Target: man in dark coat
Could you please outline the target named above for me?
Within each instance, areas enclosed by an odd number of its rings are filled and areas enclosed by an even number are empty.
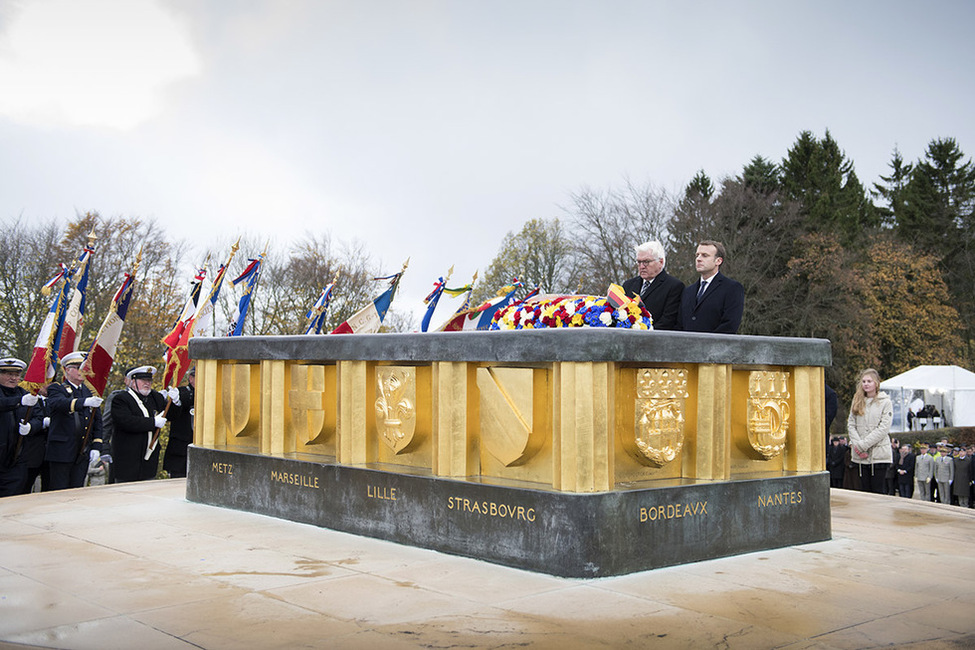
[[[43,444],[42,413],[38,403],[38,398],[25,390],[19,384],[27,364],[21,360],[9,357],[0,359],[0,497],[21,494],[28,478],[28,464],[29,454],[23,453],[32,446],[34,440],[39,438]],[[26,423],[23,421],[30,407],[31,417]]]
[[[97,463],[100,457],[102,438],[102,427],[99,407],[103,400],[92,393],[88,386],[84,384],[80,367],[87,355],[83,352],[72,352],[62,359],[64,379],[63,383],[53,383],[48,386],[47,406],[50,418],[47,448],[45,458],[49,466],[50,490],[83,487],[89,465]]]
[[[150,445],[155,432],[180,413],[179,392],[174,388],[168,389],[166,395],[152,389],[152,382],[156,369],[151,366],[139,366],[128,370],[126,376],[131,386],[114,397],[111,408],[113,427],[113,474],[115,482],[129,482],[154,479],[158,472],[159,444]],[[167,395],[173,401],[166,411]]]
[[[680,326],[684,331],[736,334],[743,316],[744,298],[744,288],[740,283],[720,273],[720,268],[727,256],[723,243],[706,239],[698,245],[695,260],[695,267],[700,276],[699,281],[683,289],[679,318]]]
[[[163,469],[167,471],[172,478],[182,478],[186,476],[187,466],[187,446],[193,442],[194,424],[195,378],[195,367],[189,370],[187,374],[187,385],[178,388],[179,395],[180,411],[178,416],[171,420],[169,440],[164,457]]]
[[[681,297],[684,287],[682,282],[665,271],[665,252],[659,241],[650,241],[635,247],[638,276],[626,280],[622,286],[627,295],[632,298],[639,296],[652,317],[654,330],[678,330],[678,319]]]

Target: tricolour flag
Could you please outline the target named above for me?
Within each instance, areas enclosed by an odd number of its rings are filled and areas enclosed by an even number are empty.
[[[354,314],[347,320],[335,328],[331,333],[335,334],[358,333],[377,333],[392,301],[399,282],[408,264],[408,259],[400,273],[373,279],[378,280],[390,280],[389,288],[367,305]]]
[[[70,281],[71,273],[62,263],[59,273],[50,281],[44,285],[42,292],[56,286],[59,281],[64,280],[61,288],[56,294],[36,340],[32,356],[24,375],[24,381],[38,388],[53,379],[56,373],[57,363],[57,352],[71,285]]]
[[[131,274],[126,273],[120,286],[113,298],[110,308],[81,367],[82,375],[95,393],[100,396],[104,393],[131,300],[134,292],[134,276],[139,264],[138,260]]]
[[[209,259],[209,255],[203,266],[197,269],[190,291],[189,295],[180,314],[171,330],[162,340],[170,351],[177,346],[188,321],[195,315],[198,307],[199,298],[203,282],[206,276],[206,266]],[[167,351],[167,363],[169,355]]]
[[[231,262],[239,246],[239,242],[233,245],[230,255],[226,263],[220,267],[214,280],[207,297],[200,305],[195,315],[187,322],[177,343],[168,353],[163,385],[167,387],[177,386],[189,368],[188,345],[189,340],[196,332],[207,335],[212,326],[215,308],[226,270]]]
[[[446,279],[442,276],[438,278],[431,293],[424,299],[424,303],[428,306],[421,323],[421,331],[424,332],[428,331],[430,321],[442,294],[446,291],[454,295],[458,295],[467,289],[451,290],[446,288],[446,283],[450,278],[453,271],[453,266],[448,270]]]
[[[511,303],[518,288],[524,286],[516,277],[511,284],[503,288],[497,296],[484,302],[475,308],[469,308],[463,311],[459,311],[442,327],[442,331],[485,330],[490,329],[491,323],[496,313]]]
[[[237,306],[234,317],[229,327],[228,336],[238,336],[242,335],[244,322],[249,306],[252,294],[260,275],[261,267],[266,254],[266,248],[257,259],[248,259],[248,265],[245,269],[237,278],[232,281],[233,286],[245,281],[247,282],[243,294],[240,299]]]
[[[307,312],[305,317],[309,319],[309,323],[305,330],[304,334],[308,335],[313,334],[321,334],[322,330],[327,314],[327,310],[331,299],[331,295],[335,284],[335,277],[333,281],[324,287],[319,297],[311,309]]]
[[[77,282],[66,310],[62,332],[58,350],[59,359],[79,349],[81,331],[83,327],[86,302],[86,297],[91,255],[93,254],[92,240],[90,239],[78,260],[75,275],[80,272],[80,277]]]

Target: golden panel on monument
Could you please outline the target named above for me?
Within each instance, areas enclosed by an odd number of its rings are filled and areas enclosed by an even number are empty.
[[[785,447],[789,428],[791,408],[789,404],[790,393],[788,389],[789,373],[772,371],[752,371],[749,376],[749,390],[747,424],[748,439],[752,447],[766,459],[770,459],[781,454]]]
[[[261,411],[260,388],[260,364],[236,363],[220,364],[221,410],[222,420],[226,434],[226,444],[249,446],[257,444],[256,438],[260,430]],[[251,437],[255,437],[253,441],[244,440]]]
[[[296,452],[331,456],[335,456],[335,437],[337,428],[335,407],[336,397],[336,369],[334,365],[305,364],[295,363],[290,366],[290,388],[288,392],[288,403],[296,441]]]
[[[687,387],[687,372],[676,369],[658,369],[645,368],[637,370],[637,396],[635,400],[636,424],[634,435],[635,446],[643,456],[655,466],[661,467],[673,461],[679,454],[684,443],[685,401],[688,396]]]

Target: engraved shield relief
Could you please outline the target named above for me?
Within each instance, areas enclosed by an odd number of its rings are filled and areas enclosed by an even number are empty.
[[[259,387],[259,366],[252,364],[237,364],[232,363],[221,366],[221,403],[223,420],[230,437],[246,437],[256,434],[260,425],[260,401],[253,393],[253,389]]]
[[[376,424],[380,439],[397,455],[406,451],[414,439],[416,424],[416,368],[410,367],[381,366],[376,369],[377,397],[375,404],[376,416]]]
[[[326,426],[326,375],[324,366],[296,364],[291,366],[291,389],[289,393],[289,405],[298,445],[308,445],[323,444],[334,434],[334,429]]]
[[[785,447],[791,412],[789,401],[790,395],[788,388],[789,373],[777,371],[751,371],[749,375],[749,395],[747,411],[747,433],[750,446],[767,460],[780,455]]]
[[[684,418],[685,401],[688,396],[687,389],[687,374],[685,370],[673,369],[638,369],[635,405],[635,429],[634,433],[636,447],[643,458],[658,466],[663,466],[675,459],[682,448],[684,440]]]
[[[479,404],[481,442],[485,450],[506,467],[524,465],[540,450],[544,443],[547,433],[544,427],[536,425],[534,416],[535,402],[534,390],[535,372],[532,368],[513,368],[491,367],[476,369],[476,379],[480,397]]]

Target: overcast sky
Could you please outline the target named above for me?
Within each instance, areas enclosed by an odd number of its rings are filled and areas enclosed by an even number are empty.
[[[934,137],[954,136],[969,158],[975,150],[975,2],[823,1],[698,2],[522,0],[389,1],[0,0],[0,219],[72,219],[77,213],[156,218],[173,237],[193,241],[201,250],[239,234],[270,236],[282,251],[291,237],[327,231],[340,240],[360,239],[387,273],[397,271],[408,256],[412,260],[393,308],[422,313],[421,301],[438,275],[454,264],[453,286],[467,282],[476,268],[483,274],[505,234],[532,218],[559,216],[574,190],[621,187],[624,177],[677,191],[702,168],[715,180],[735,174],[757,153],[778,163],[803,129],[821,137],[829,128],[867,187],[885,173],[895,145],[907,160],[916,160]],[[445,301],[435,323],[451,309]]]

